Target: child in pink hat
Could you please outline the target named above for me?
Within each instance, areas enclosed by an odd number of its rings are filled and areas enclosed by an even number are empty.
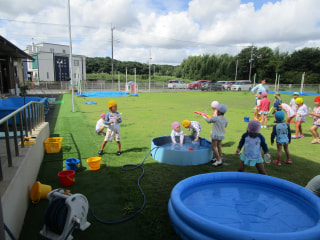
[[[267,128],[267,117],[269,113],[270,105],[270,101],[267,97],[267,92],[265,91],[264,93],[263,91],[261,95],[263,99],[260,101],[260,105],[259,110],[260,110],[259,114],[261,114],[261,128]]]
[[[97,134],[105,136],[106,135],[103,131],[105,127],[106,128],[109,126],[105,125],[105,121],[106,113],[102,113],[100,116],[100,119],[97,121],[96,126],[96,130],[95,130]]]
[[[240,155],[240,165],[238,169],[239,173],[245,171],[246,166],[255,166],[260,174],[267,174],[264,167],[263,160],[261,153],[261,147],[265,154],[269,154],[269,150],[264,137],[260,133],[261,125],[259,121],[255,120],[252,120],[248,123],[247,132],[243,134],[239,143],[239,144],[235,154]],[[240,154],[241,149],[244,145],[243,153]]]
[[[171,133],[171,139],[174,144],[177,144],[176,140],[176,136],[179,136],[180,138],[180,145],[182,145],[184,140],[184,134],[182,130],[181,129],[179,122],[173,122],[172,125],[172,129],[173,129]]]

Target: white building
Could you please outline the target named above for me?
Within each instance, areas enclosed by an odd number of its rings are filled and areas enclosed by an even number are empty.
[[[31,80],[35,83],[42,81],[47,81],[51,82],[56,81],[68,81],[69,75],[69,46],[65,45],[61,45],[49,43],[41,43],[37,44],[28,45],[25,52],[32,56],[36,60],[33,62],[28,62],[28,80]],[[74,84],[86,79],[86,65],[85,56],[81,55],[72,55],[73,79]]]

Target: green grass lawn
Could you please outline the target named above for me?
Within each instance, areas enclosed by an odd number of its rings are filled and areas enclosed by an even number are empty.
[[[73,234],[76,239],[178,239],[171,226],[167,209],[167,205],[172,188],[181,180],[197,174],[222,171],[237,171],[239,159],[235,154],[236,149],[241,136],[246,130],[246,124],[243,120],[243,116],[253,116],[254,97],[248,92],[186,92],[174,93],[143,93],[136,97],[124,97],[114,98],[118,104],[118,111],[122,113],[123,122],[120,126],[121,131],[122,155],[116,156],[117,147],[115,142],[107,143],[101,169],[97,171],[90,171],[85,159],[96,155],[104,138],[95,133],[95,124],[102,112],[107,112],[107,101],[112,98],[83,98],[75,97],[75,105],[76,113],[71,112],[71,94],[61,95],[60,99],[65,101],[56,108],[53,121],[50,126],[51,136],[63,136],[62,151],[58,154],[45,154],[38,176],[38,180],[55,188],[61,187],[56,173],[66,169],[63,161],[68,158],[77,158],[81,160],[80,168],[75,176],[75,184],[69,188],[71,192],[84,194],[88,199],[90,206],[98,217],[108,221],[117,220],[127,216],[136,211],[142,203],[142,198],[136,184],[140,170],[126,172],[121,170],[121,166],[125,164],[139,164],[150,150],[151,140],[156,137],[171,134],[171,122],[187,119],[199,121],[203,127],[201,137],[209,138],[210,131],[212,126],[206,123],[202,117],[193,113],[194,110],[213,112],[210,108],[211,101],[216,100],[227,105],[228,109],[226,116],[229,122],[223,143],[223,157],[225,165],[215,169],[209,164],[194,166],[172,166],[158,163],[149,156],[144,164],[145,172],[141,184],[147,198],[147,203],[144,211],[132,220],[121,224],[111,225],[104,225],[95,221],[89,213],[88,218],[92,225],[84,232],[77,230]],[[319,174],[319,152],[320,144],[311,144],[312,136],[308,129],[312,126],[312,119],[308,117],[303,126],[305,138],[292,141],[289,148],[291,152],[293,164],[289,165],[276,166],[271,164],[264,164],[268,175],[288,180],[303,186],[313,177]],[[44,211],[48,205],[47,201],[43,200],[38,204],[29,206],[20,239],[41,239],[39,232],[43,225]],[[274,118],[270,115],[268,122],[269,128],[261,130],[267,141],[270,152],[274,159],[276,155],[276,147],[270,145],[270,137]],[[313,108],[313,102],[314,96],[305,96],[305,103]],[[283,102],[289,103],[291,96],[283,95]],[[85,105],[81,102],[95,101],[98,105]],[[255,168],[246,167],[248,172],[257,173]],[[273,105],[274,97],[270,93],[269,97]],[[293,131],[295,125],[291,124]],[[285,160],[285,154],[281,160]]]

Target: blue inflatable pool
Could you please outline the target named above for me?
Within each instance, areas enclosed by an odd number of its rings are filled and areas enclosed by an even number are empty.
[[[288,181],[273,177],[249,173],[229,172],[220,172],[197,175],[181,181],[172,190],[168,206],[169,215],[173,226],[177,234],[183,239],[193,239],[246,240],[250,239],[263,240],[316,240],[320,239],[320,202],[318,197],[307,189]]]
[[[213,156],[213,152],[211,148],[211,142],[208,140],[200,137],[198,142],[194,143],[192,138],[189,136],[185,136],[183,145],[182,146],[178,144],[173,144],[171,140],[171,136],[162,136],[153,139],[151,143],[151,156],[159,162],[168,164],[173,165],[182,165],[186,166],[203,164],[207,163],[211,160]],[[179,142],[178,136],[175,141]]]

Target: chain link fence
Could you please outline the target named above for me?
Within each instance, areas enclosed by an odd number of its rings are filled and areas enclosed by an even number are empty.
[[[120,85],[116,80],[114,83],[98,80],[96,81],[83,81],[81,84],[81,91],[85,92],[96,91],[125,91],[125,83],[120,81]],[[53,91],[59,93],[63,93],[71,91],[71,86],[69,81],[65,81],[63,82],[41,82],[37,84],[30,82],[26,83],[29,89],[35,92],[44,92],[42,93]],[[194,91],[196,90],[184,89],[168,89],[168,82],[160,82],[150,81],[150,91],[154,92],[173,91],[171,92],[184,91]],[[270,84],[269,87],[271,91],[277,90],[278,91],[295,91],[300,92],[301,88],[301,84],[280,84],[278,89],[273,85]],[[320,93],[320,84],[305,84],[303,87],[303,92]],[[138,92],[149,92],[149,82],[143,82],[137,82],[138,88]],[[78,91],[79,86],[75,85],[73,90]]]

